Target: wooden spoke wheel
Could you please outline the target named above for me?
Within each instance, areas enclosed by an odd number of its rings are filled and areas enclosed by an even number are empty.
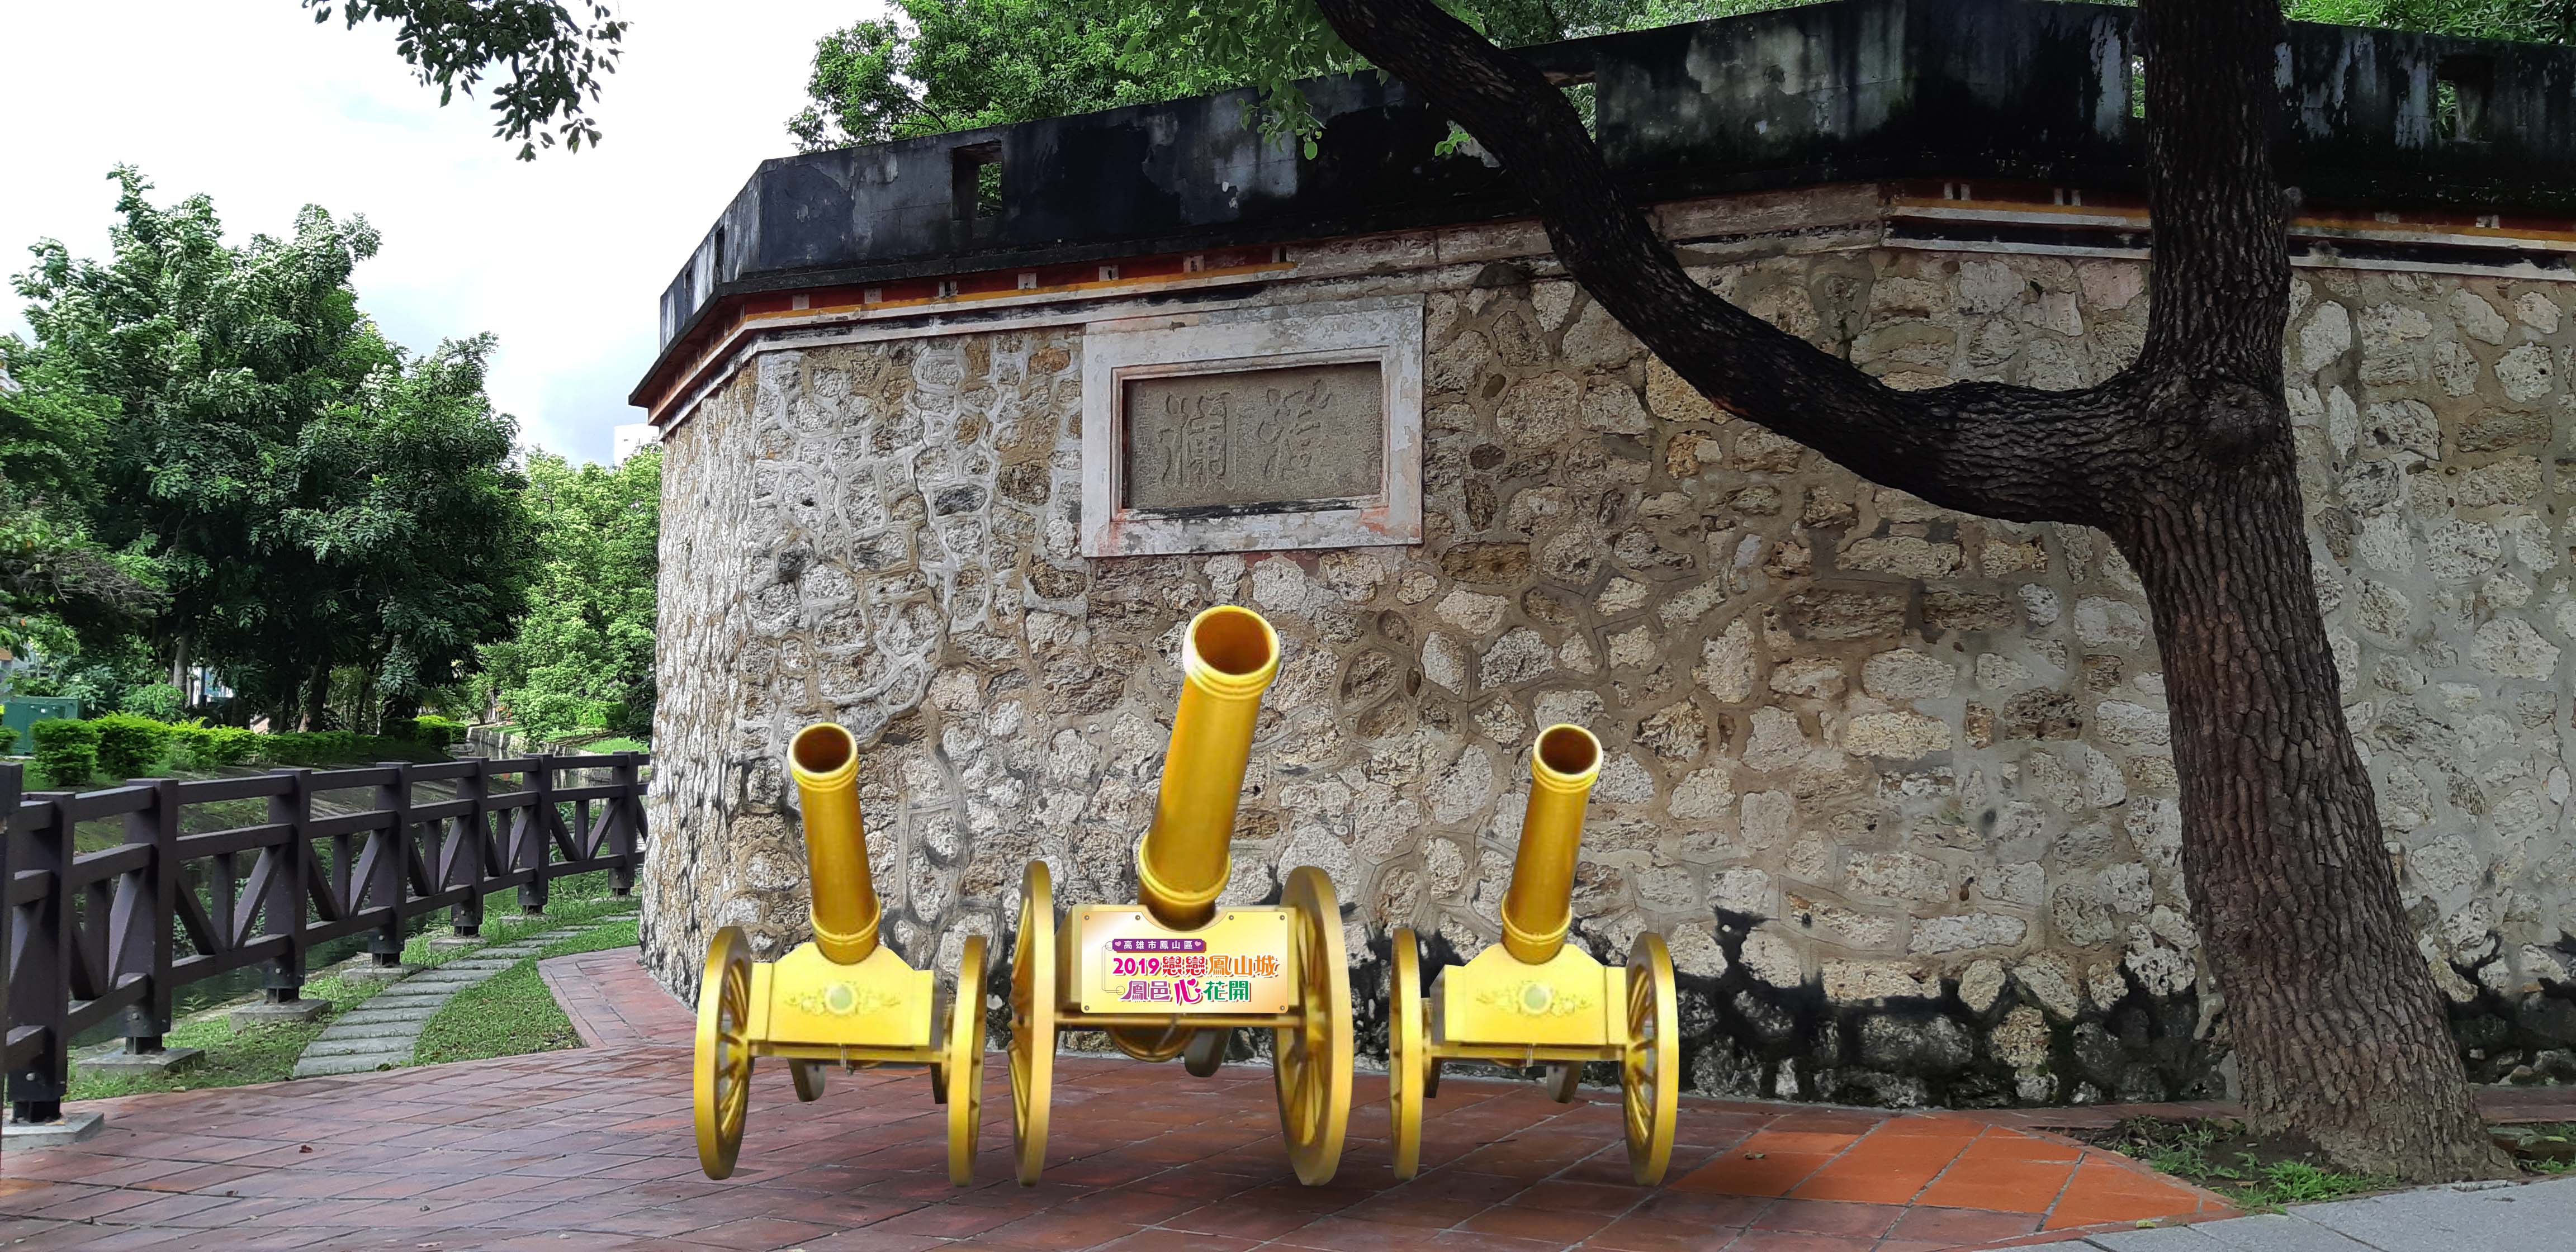
[[[1215,1073],[1225,1061],[1233,1038],[1233,1030],[1225,1028],[1201,1028],[1192,1033],[1183,1054],[1185,1070],[1193,1076],[1206,1077]]]
[[[820,1098],[825,1089],[826,1068],[824,1062],[814,1061],[791,1061],[791,1073],[796,1094],[800,1102],[812,1102]]]
[[[1674,969],[1663,937],[1649,932],[1639,937],[1628,963],[1628,1038],[1622,1064],[1622,1097],[1628,1152],[1634,1179],[1639,1185],[1658,1185],[1668,1169],[1674,1144],[1679,1081],[1679,1030]]]
[[[948,1119],[948,1165],[953,1186],[971,1185],[980,1122],[986,1031],[984,996],[987,963],[985,938],[977,934],[966,939],[951,1003],[942,1064],[936,1067]]]
[[[1569,1103],[1576,1097],[1582,1066],[1579,1062],[1552,1063],[1546,1067],[1547,1090],[1554,1101],[1561,1104]]]
[[[1056,965],[1057,928],[1049,872],[1044,862],[1032,861],[1025,872],[1013,957],[1011,1004],[1013,1030],[1007,1053],[1012,1084],[1017,1180],[1024,1186],[1035,1186],[1043,1166],[1049,1122],[1057,1012]]]
[[[1297,868],[1288,879],[1282,902],[1292,913],[1293,954],[1298,975],[1298,1024],[1274,1029],[1274,1071],[1283,1129],[1294,1169],[1305,1185],[1322,1185],[1334,1176],[1343,1147],[1349,1112],[1354,1043],[1341,912],[1330,880],[1322,871],[1310,866]]]
[[[696,1139],[703,1171],[712,1179],[724,1179],[734,1170],[744,1126],[754,1057],[747,1032],[751,960],[746,936],[740,928],[729,926],[718,931],[708,947],[699,1000],[693,1076],[693,1098]]]
[[[1399,928],[1393,933],[1390,977],[1388,1089],[1393,1137],[1393,1175],[1399,1180],[1414,1178],[1419,1168],[1423,1105],[1431,1069],[1417,938],[1410,928]]]

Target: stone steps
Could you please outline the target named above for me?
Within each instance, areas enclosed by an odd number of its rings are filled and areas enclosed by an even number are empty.
[[[422,1028],[458,992],[489,980],[551,944],[596,929],[603,921],[565,927],[478,951],[473,956],[445,963],[397,981],[332,1023],[300,1056],[293,1072],[297,1078],[343,1075],[411,1065]]]

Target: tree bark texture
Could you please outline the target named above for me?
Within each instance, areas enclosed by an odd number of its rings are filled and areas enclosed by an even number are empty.
[[[2142,0],[2155,287],[2146,342],[2137,363],[2094,388],[2058,393],[1983,382],[1901,393],[1700,288],[1614,179],[1565,97],[1522,59],[1498,49],[1429,0],[1316,0],[1349,45],[1407,83],[1494,153],[1533,199],[1560,261],[1631,333],[1713,401],[1870,479],[1952,509],[2010,520],[2084,524],[2104,529],[2144,580],[2165,670],[2192,910],[2239,1065],[2243,1100],[2258,1130],[2303,1134],[2347,1168],[2431,1181],[2501,1175],[2512,1167],[2487,1138],[2429,971],[2414,943],[2365,772],[2342,712],[2332,654],[2317,603],[2281,366],[2289,281],[2284,198],[2269,155],[2278,106],[2271,70],[2282,32],[2276,0]]]

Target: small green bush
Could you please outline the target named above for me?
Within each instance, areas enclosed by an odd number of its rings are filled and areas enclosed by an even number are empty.
[[[31,728],[35,747],[34,754],[35,764],[56,788],[76,787],[88,781],[98,768],[99,732],[91,723],[69,719],[48,719],[35,722]]]
[[[170,761],[174,769],[203,769],[207,746],[214,731],[199,718],[168,725]]]
[[[254,757],[261,736],[249,729],[238,727],[206,727],[202,741],[191,748],[196,768],[207,769],[244,765]]]
[[[96,733],[96,760],[99,768],[116,780],[143,777],[153,772],[169,749],[173,729],[164,723],[130,713],[117,713],[91,719],[89,723]]]
[[[462,741],[466,727],[461,723],[433,715],[424,715],[416,718],[391,720],[385,724],[384,737],[434,748],[442,748]]]
[[[134,688],[125,695],[119,706],[121,712],[165,722],[175,722],[185,707],[184,693],[177,687],[167,683],[157,683]]]
[[[0,725],[0,754],[7,754],[13,752],[18,736],[18,731],[15,727]]]

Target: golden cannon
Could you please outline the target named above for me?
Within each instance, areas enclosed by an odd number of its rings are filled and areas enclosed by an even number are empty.
[[[1419,1169],[1423,1100],[1436,1094],[1441,1065],[1452,1059],[1479,1059],[1517,1067],[1549,1066],[1551,1094],[1560,1102],[1571,1102],[1583,1064],[1600,1060],[1619,1064],[1629,1159],[1636,1182],[1652,1186],[1666,1173],[1674,1141],[1679,1059],[1674,970],[1663,938],[1651,932],[1640,936],[1624,969],[1607,967],[1567,939],[1583,809],[1599,771],[1601,747],[1591,732],[1561,723],[1541,732],[1532,748],[1532,779],[1513,872],[1500,915],[1504,940],[1464,964],[1443,970],[1424,997],[1417,938],[1409,928],[1394,931],[1391,980],[1389,1079],[1396,1178],[1412,1178]]]
[[[754,962],[740,927],[721,928],[709,946],[699,1001],[694,1074],[695,1128],[701,1163],[710,1179],[730,1175],[740,1146],[754,1059],[763,1055],[787,1060],[800,1101],[820,1098],[827,1063],[854,1069],[889,1064],[928,1065],[934,1100],[946,1104],[950,1178],[958,1186],[970,1184],[980,1114],[985,1033],[982,994],[987,959],[983,936],[967,938],[954,993],[941,1002],[934,972],[914,969],[879,940],[880,906],[872,881],[856,788],[856,743],[848,729],[820,722],[802,729],[789,745],[790,770],[800,795],[811,888],[812,941],[798,945],[776,962]]]
[[[1341,915],[1329,878],[1313,866],[1294,869],[1277,906],[1219,908],[1217,901],[1229,881],[1231,833],[1262,693],[1278,672],[1279,642],[1268,622],[1248,608],[1221,606],[1198,613],[1184,634],[1183,686],[1152,824],[1137,850],[1137,905],[1074,904],[1060,920],[1046,864],[1032,861],[1025,873],[1013,960],[1009,1050],[1018,1180],[1034,1186],[1042,1170],[1048,1130],[1053,1056],[1059,1030],[1102,1030],[1128,1056],[1156,1062],[1182,1057],[1193,1076],[1215,1072],[1237,1028],[1271,1030],[1277,1098],[1291,1161],[1301,1182],[1320,1186],[1336,1173],[1348,1119],[1354,1039]]]

